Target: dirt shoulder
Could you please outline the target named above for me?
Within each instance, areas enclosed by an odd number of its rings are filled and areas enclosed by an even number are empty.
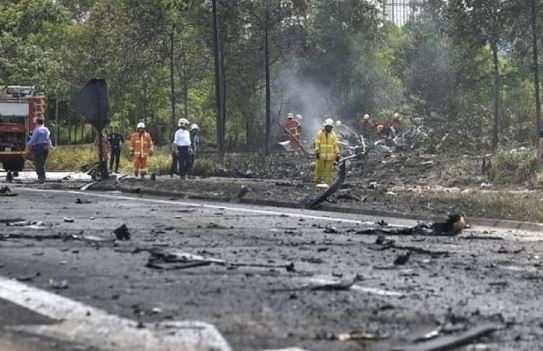
[[[543,222],[543,201],[540,190],[487,189],[477,189],[473,187],[445,187],[414,185],[391,185],[387,186],[372,180],[368,181],[348,178],[341,188],[325,202],[321,205],[321,209],[382,215],[428,220],[433,220],[454,212],[463,212],[469,218],[481,218],[516,221]],[[301,180],[261,179],[214,177],[183,180],[160,175],[155,181],[129,178],[120,181],[110,180],[95,184],[91,189],[102,190],[116,190],[133,193],[145,193],[193,199],[199,199],[303,208],[308,202],[321,194],[324,190],[313,183]]]

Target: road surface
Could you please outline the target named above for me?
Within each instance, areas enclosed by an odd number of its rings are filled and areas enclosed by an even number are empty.
[[[0,198],[0,350],[126,350],[130,349],[173,350],[179,345],[188,350],[275,350],[291,348],[310,350],[376,350],[403,349],[430,331],[439,331],[441,335],[453,335],[488,322],[500,326],[498,330],[471,343],[465,350],[534,350],[543,348],[543,303],[542,243],[539,233],[473,227],[456,237],[408,235],[379,237],[356,232],[384,219],[335,213],[251,206],[232,203],[210,203],[129,194],[54,190],[9,185],[18,196]],[[157,259],[165,250],[172,254],[188,253],[201,256],[208,261],[170,262]],[[114,240],[113,231],[125,223],[131,240]],[[363,332],[356,341],[341,341],[341,335],[353,332]],[[415,225],[412,221],[384,218],[391,225]],[[408,251],[405,264],[397,264]],[[3,224],[23,221],[17,225]]]

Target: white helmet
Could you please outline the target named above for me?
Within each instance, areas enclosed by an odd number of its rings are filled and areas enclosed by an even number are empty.
[[[334,123],[333,119],[329,118],[325,120],[323,124],[326,128],[326,126],[330,126],[333,127]]]
[[[336,126],[339,126],[343,123],[339,120],[337,120],[335,123]]]
[[[297,114],[296,117],[298,120],[302,120],[303,118],[304,117],[300,114]]]
[[[369,114],[366,114],[363,116],[363,120],[369,120],[370,118]]]
[[[196,124],[192,124],[190,127],[191,132],[193,130],[199,130],[199,126]]]
[[[178,121],[178,125],[179,127],[183,126],[187,127],[189,125],[189,121],[188,120],[184,118],[180,118]]]
[[[287,118],[290,119],[294,118],[294,114],[292,113],[288,113]]]
[[[139,122],[137,125],[137,129],[145,129],[145,124],[143,122]]]

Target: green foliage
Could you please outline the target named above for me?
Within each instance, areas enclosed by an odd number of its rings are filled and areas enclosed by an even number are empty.
[[[73,146],[62,146],[56,147],[49,152],[47,163],[47,170],[79,171],[83,166],[87,166],[93,164],[98,161],[97,151],[93,145],[75,145]]]
[[[225,139],[230,146],[261,145],[264,133],[264,37],[268,28],[271,69],[273,114],[294,110],[308,116],[307,123],[329,113],[352,125],[363,112],[385,119],[396,111],[430,129],[429,149],[442,152],[480,152],[491,148],[493,126],[498,127],[499,141],[504,145],[519,143],[525,145],[535,137],[535,115],[530,47],[528,2],[508,0],[467,2],[460,0],[423,2],[419,18],[399,27],[386,21],[373,0],[287,0],[266,10],[265,1],[232,0],[219,2],[221,53],[224,59],[224,84],[226,116]],[[184,117],[200,125],[202,138],[210,143],[216,139],[214,69],[212,51],[209,2],[182,0],[34,0],[6,1],[0,2],[0,83],[39,85],[49,98],[49,121],[53,121],[53,100],[60,101],[59,122],[61,140],[89,142],[75,132],[81,121],[69,107],[70,96],[91,77],[103,77],[108,81],[112,123],[128,136],[138,121],[145,121],[157,145],[170,142],[177,118]],[[159,170],[166,168],[168,156],[157,155],[152,166]],[[498,103],[498,115],[495,119],[494,103]]]

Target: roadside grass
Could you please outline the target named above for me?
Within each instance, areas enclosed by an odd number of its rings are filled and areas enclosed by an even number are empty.
[[[92,144],[74,145],[59,146],[50,151],[47,163],[47,169],[53,171],[79,171],[98,161],[97,152]],[[165,146],[155,148],[153,156],[149,157],[148,166],[149,172],[154,172],[158,174],[169,174],[171,163],[172,162],[169,147]],[[219,163],[212,159],[206,158],[197,158],[194,165],[193,172],[195,175],[204,176],[214,175],[220,172],[221,168]],[[130,160],[128,150],[122,149],[119,167],[119,171],[125,173],[132,173],[132,161]]]
[[[467,190],[459,192],[433,191],[425,191],[421,193],[403,192],[399,192],[397,197],[386,202],[387,207],[394,207],[398,206],[397,211],[405,212],[405,208],[411,208],[414,213],[422,212],[444,214],[459,212],[464,212],[467,217],[472,217],[491,218],[522,221],[536,222],[543,223],[543,198],[540,191],[528,191],[486,190]]]
[[[480,157],[461,157],[446,161],[447,168],[444,172],[445,177],[449,179],[470,179],[474,182],[484,180],[493,184],[502,186],[515,185],[521,185],[535,187],[543,186],[543,175],[540,163],[535,150],[526,148],[516,148],[512,149],[502,149],[487,158],[490,162],[490,166],[483,172],[482,167],[483,159]]]

